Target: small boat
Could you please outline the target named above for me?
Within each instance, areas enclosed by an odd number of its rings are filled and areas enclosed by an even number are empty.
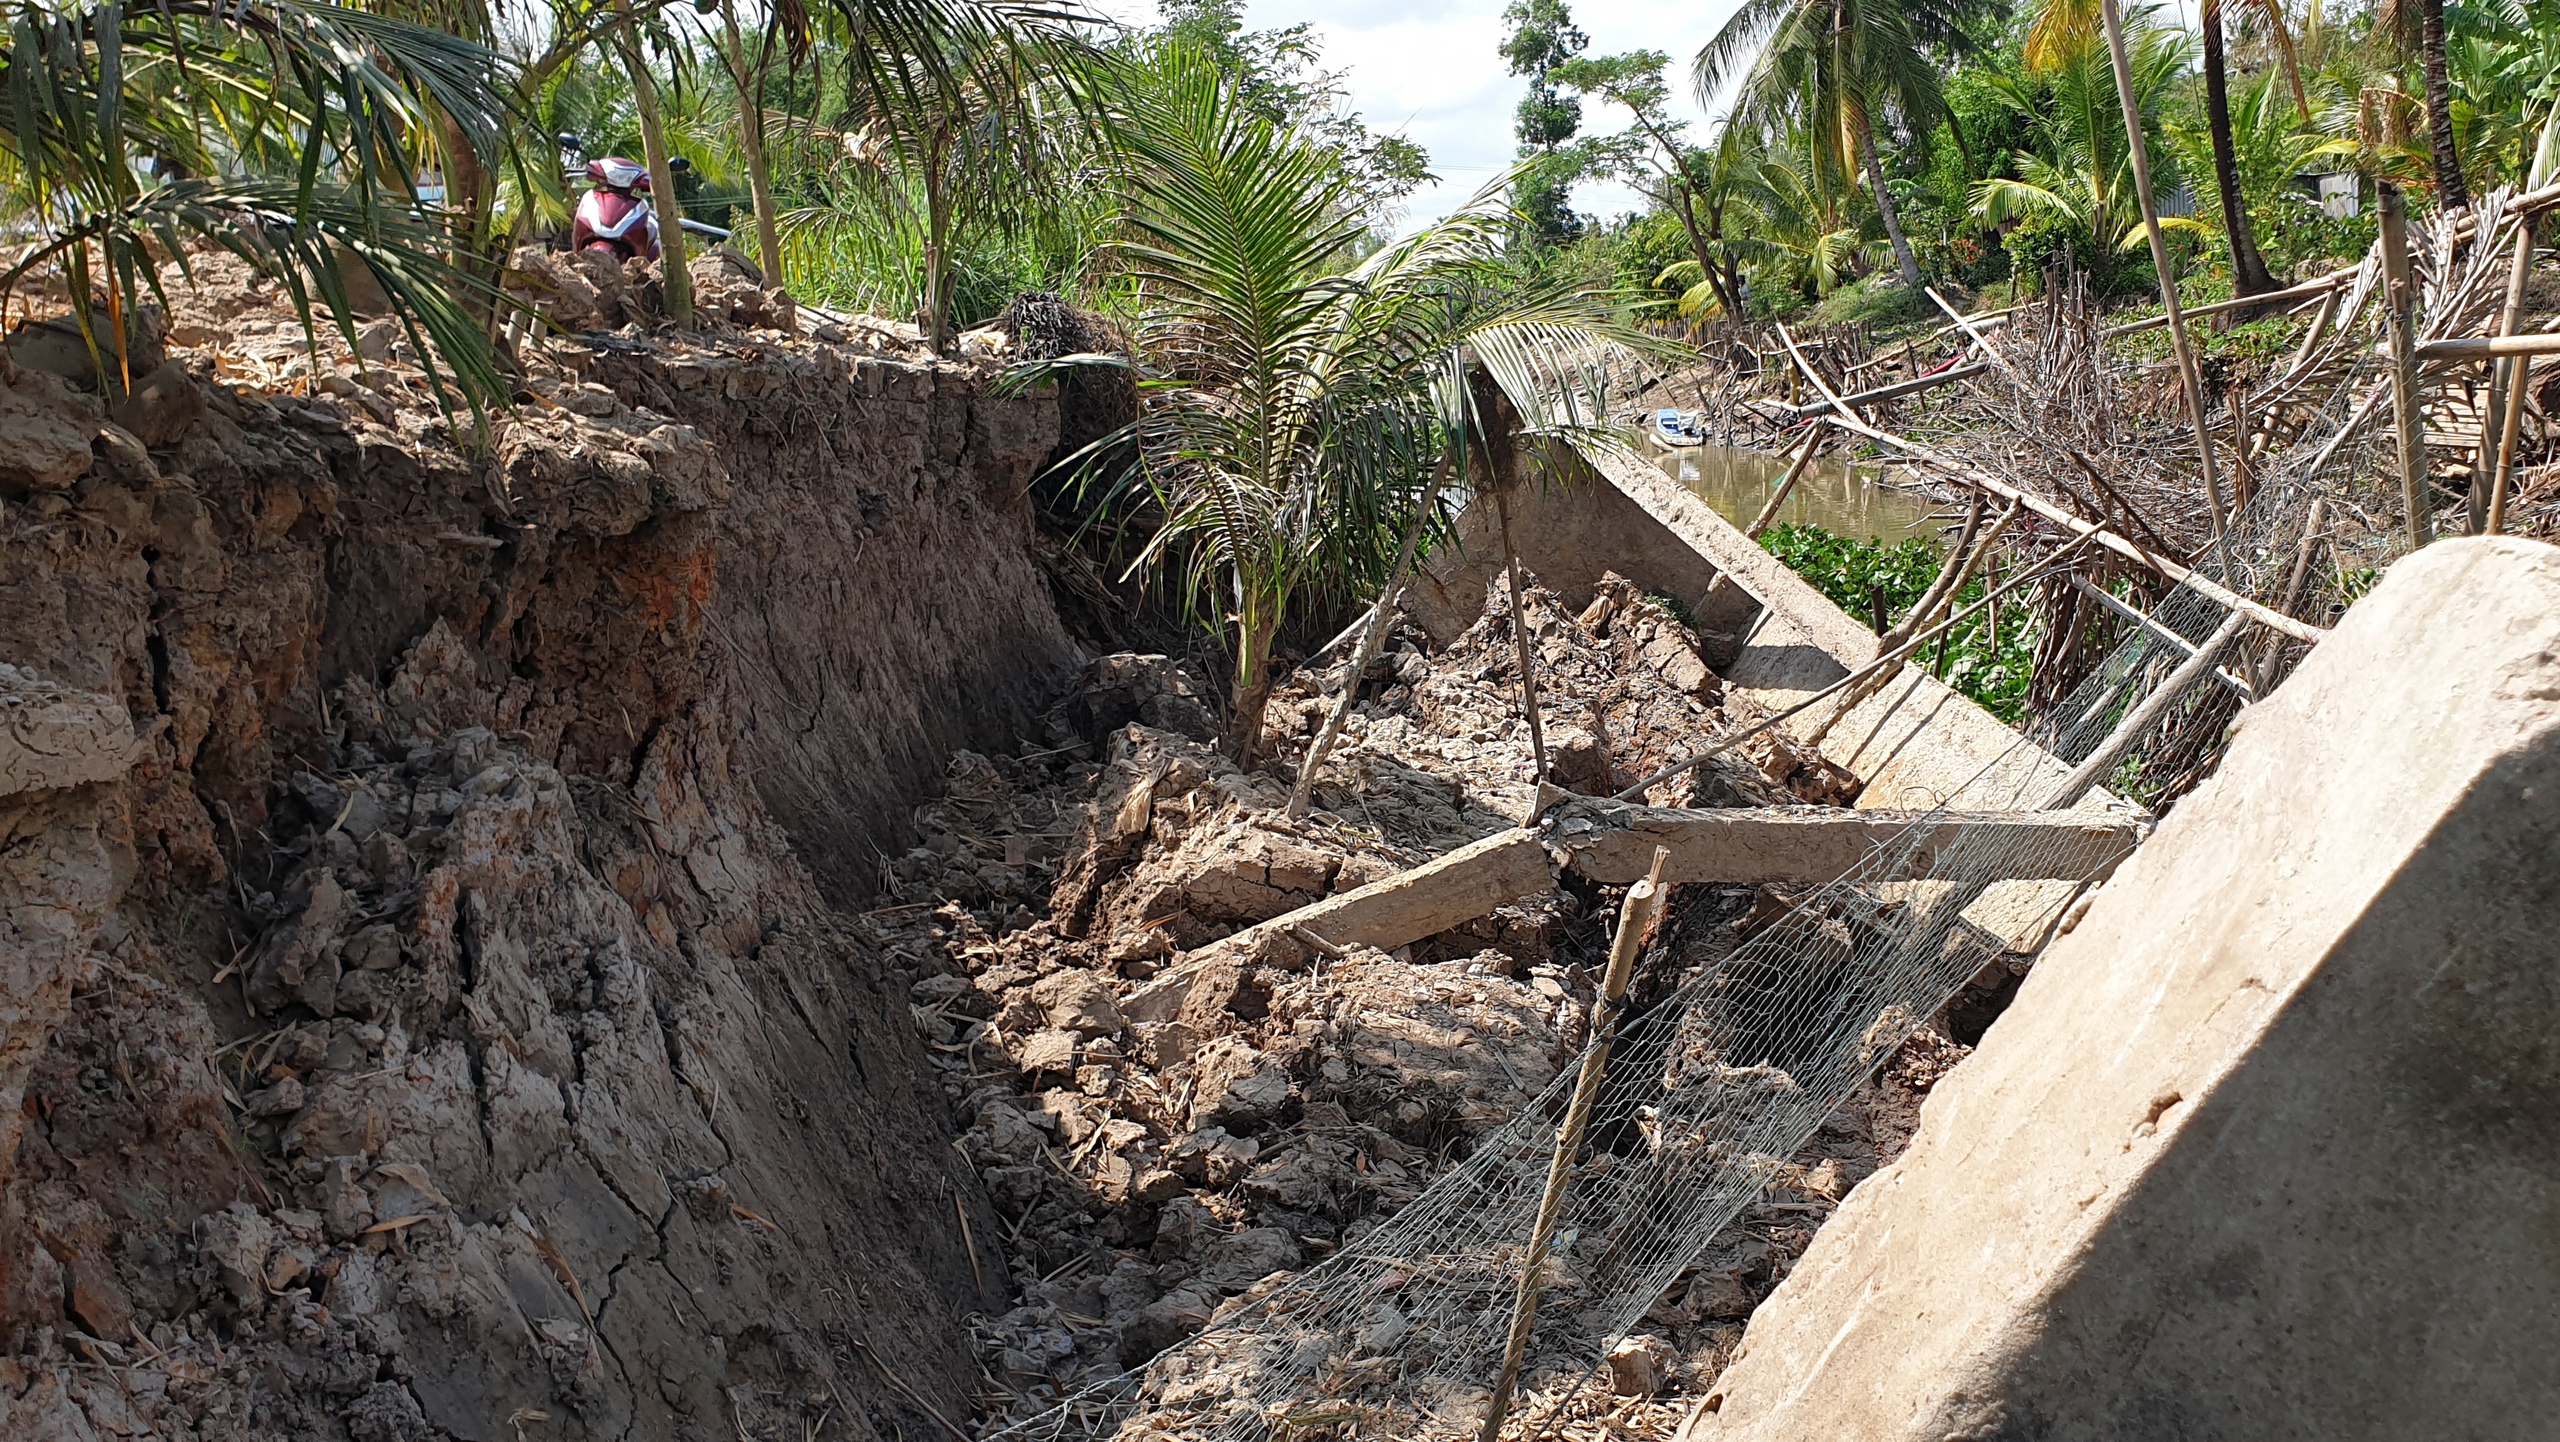
[[[1694,447],[1703,444],[1705,436],[1698,416],[1671,408],[1661,408],[1654,413],[1649,433],[1656,442],[1667,447],[1680,448]]]

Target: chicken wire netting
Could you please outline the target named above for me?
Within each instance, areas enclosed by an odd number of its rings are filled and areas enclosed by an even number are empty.
[[[1653,983],[1614,1036],[1544,1268],[1521,1393],[1589,1375],[1887,1057],[1988,967],[2039,948],[2094,877],[2079,841],[2024,838],[2022,828],[1963,827],[1962,816],[1941,812],[1846,876],[1801,895],[1783,917],[1730,953],[1688,969],[1657,939],[1638,968]],[[1253,1289],[1201,1332],[1148,1362],[994,1434],[1010,1442],[1124,1439],[1472,1438],[1483,1423],[1559,1131],[1577,1081],[1579,1061],[1420,1196],[1312,1268]],[[2279,685],[2308,645],[2253,625],[2129,738],[2114,734],[2231,613],[2210,597],[2182,584],[2133,624],[2086,678],[1960,793],[1970,811],[2035,810],[2049,803],[2063,771],[2115,741],[2118,758],[2082,809],[2124,810],[2127,796],[2164,806],[2211,771],[2238,711]],[[2390,473],[2388,406],[2375,424],[2376,365],[2362,342],[2342,339],[2296,368],[2327,372],[2326,397],[2249,471],[2250,499],[2197,569],[2233,591],[2324,626],[2407,544]],[[2352,336],[2373,287],[2358,280],[2336,332]],[[1514,1407],[1505,1436],[1536,1430],[1542,1408]]]

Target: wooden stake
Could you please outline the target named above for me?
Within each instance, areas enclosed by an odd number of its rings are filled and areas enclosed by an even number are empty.
[[[2396,430],[2396,451],[2410,550],[2422,549],[2433,538],[2427,504],[2423,422],[2416,387],[2416,358],[2413,331],[2414,294],[2407,243],[2405,198],[2396,183],[2378,179],[2380,235],[2385,281],[2385,316],[2392,367],[2390,379]]]
[[[1496,488],[1493,496],[1501,539],[1508,562],[1508,585],[1523,705],[1532,741],[1534,771],[1533,786],[1547,781],[1548,763],[1535,680],[1534,662],[1525,613],[1520,561],[1511,536],[1503,490]]]
[[[2323,536],[2328,504],[2325,498],[2315,498],[2309,508],[2285,590],[2278,608],[2290,614],[2300,600],[2308,581],[2311,565]],[[2283,643],[2279,640],[2270,642],[2254,673],[2257,692],[2262,695],[2273,687],[2275,669],[2283,653]]]
[[[2520,430],[2526,384],[2530,374],[2531,360],[2521,357],[2510,362],[2509,378],[2491,472],[2489,501],[2484,521],[2484,534],[2499,534],[2503,528],[2507,493],[2511,483],[2513,461]],[[2511,269],[2507,314],[2511,317],[2518,312],[2525,279],[2529,274],[2538,216],[2520,216],[2515,256]]]
[[[2101,12],[2125,121],[2137,195],[2157,273],[2167,325],[2199,451],[2200,466],[2217,540],[2224,534],[2227,524],[2212,436],[2208,425],[2199,372],[2192,355],[2155,201],[2141,116],[2116,0],[2101,0]]]
[[[1429,480],[1406,531],[1377,604],[1370,610],[1340,695],[1304,759],[1286,811],[1291,820],[1303,820],[1311,807],[1312,787],[1354,705],[1365,670],[1376,659],[1398,613],[1396,601],[1416,548],[1419,534],[1428,523],[1439,494],[1454,467],[1454,452],[1444,454]]]
[[[1661,873],[1670,855],[1667,847],[1655,846],[1649,875],[1631,886],[1625,896],[1600,996],[1593,1010],[1591,1034],[1565,1120],[1557,1133],[1554,1152],[1515,1294],[1514,1313],[1501,1366],[1477,1442],[1495,1442],[1509,1411],[1513,1392],[1530,1340],[1541,1291],[1540,1280],[1562,1207],[1574,1157],[1594,1107],[1619,1024],[1634,960],[1662,907]]]

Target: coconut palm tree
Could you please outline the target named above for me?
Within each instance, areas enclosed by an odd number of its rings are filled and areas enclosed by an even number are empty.
[[[1740,79],[1736,116],[1764,125],[1792,117],[1841,157],[1844,169],[1862,171],[1873,193],[1903,281],[1915,293],[1923,281],[1877,152],[1876,127],[1885,110],[1896,111],[1915,134],[1932,130],[1949,119],[1936,55],[1968,50],[1968,0],[1745,0],[1731,19],[1697,54],[1692,75],[1702,104],[1710,104],[1729,82]]]
[[[2375,13],[2375,34],[2388,37],[2404,56],[2414,54],[2421,64],[2423,104],[2439,208],[2446,210],[2463,209],[2471,204],[2453,120],[2445,15],[2442,0],[2382,0]]]
[[[2234,296],[2264,294],[2280,288],[2259,251],[2240,179],[2233,137],[2227,68],[2225,62],[2222,0],[2202,0],[2199,13],[2207,123],[2215,178],[2233,270]]]
[[[2264,261],[2240,183],[2232,127],[2223,0],[2203,0],[2198,10],[2208,133],[2214,174],[2233,264],[2235,294],[2244,296],[2278,289]],[[2046,70],[2086,51],[2100,29],[2098,0],[2042,0],[2031,17],[2021,54],[2029,69]],[[2267,32],[2300,118],[2307,125],[2313,115],[2281,0],[2246,0],[2246,7]]]
[[[483,324],[465,299],[485,286],[451,263],[443,216],[417,201],[421,138],[444,132],[486,166],[508,152],[510,68],[487,47],[416,24],[316,0],[168,0],[145,7],[21,0],[13,16],[18,42],[0,61],[0,179],[26,213],[36,238],[0,276],[0,294],[42,268],[60,264],[73,296],[102,296],[112,324],[97,337],[86,304],[71,309],[111,385],[126,383],[124,317],[191,237],[218,243],[283,282],[309,328],[323,306],[352,341],[351,271],[368,272],[403,320],[439,394],[450,376],[473,406],[504,389]]]
[[[1974,186],[1973,212],[1989,225],[2036,216],[2058,219],[2087,233],[2104,253],[2134,249],[2147,243],[2112,66],[2104,39],[2084,32],[2072,48],[2055,53],[2040,72],[2032,76],[2001,72],[1985,77],[1990,93],[2025,120],[2036,150],[2017,159],[2018,176],[1983,179]],[[2145,11],[2126,16],[2138,110],[2149,116],[2181,68],[2185,57],[2181,35],[2150,22]],[[2191,217],[2163,218],[2164,227],[2202,231],[2206,228]]]
[[[1512,283],[1500,257],[1512,215],[1500,197],[1512,177],[1499,177],[1451,217],[1351,265],[1364,229],[1339,152],[1240,104],[1237,81],[1188,47],[1171,48],[1121,92],[1120,144],[1126,156],[1127,234],[1110,252],[1135,298],[1134,348],[1141,370],[1142,413],[1127,433],[1160,520],[1137,567],[1180,576],[1187,593],[1218,616],[1234,660],[1229,748],[1247,765],[1259,754],[1274,641],[1301,593],[1313,589],[1338,602],[1384,575],[1397,533],[1412,520],[1440,462],[1468,431],[1459,370],[1471,362],[1492,375],[1530,430],[1553,434],[1597,424],[1596,377],[1576,371],[1575,358],[1597,364],[1637,340],[1592,296]]]

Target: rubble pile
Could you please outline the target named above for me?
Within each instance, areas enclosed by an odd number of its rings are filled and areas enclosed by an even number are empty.
[[[1391,954],[1259,924],[1520,823],[1531,803],[1532,772],[1508,605],[1496,586],[1481,620],[1443,651],[1404,631],[1361,679],[1361,699],[1301,821],[1286,817],[1289,782],[1342,677],[1302,669],[1274,693],[1272,761],[1248,773],[1218,750],[1206,686],[1163,657],[1101,657],[1017,755],[955,755],[947,795],[917,810],[920,845],[885,868],[896,901],[868,917],[886,950],[913,970],[912,1009],[962,1131],[960,1144],[1005,1222],[1020,1304],[980,1327],[988,1415],[1014,1415],[1152,1357],[1391,1216],[1550,1083],[1583,1045],[1615,893],[1577,880]],[[1525,598],[1557,781],[1591,795],[1618,791],[1738,721],[1694,631],[1659,601],[1615,576],[1578,616],[1534,585]],[[1739,1229],[1665,1300],[1648,1389],[1712,1375],[1752,1304],[1773,1287],[1831,1203],[1899,1143],[1880,1117],[1916,1094],[1889,1082],[1874,1107],[1844,1114]],[[1855,780],[1776,736],[1658,790],[1653,800],[1701,806],[1849,800]],[[1735,947],[1785,908],[1753,887],[1689,887],[1681,939],[1657,944],[1639,990],[1659,994]]]

